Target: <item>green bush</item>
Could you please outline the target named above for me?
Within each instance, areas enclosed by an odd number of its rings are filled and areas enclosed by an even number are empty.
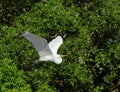
[[[26,91],[24,92],[28,91],[26,92],[31,92],[30,85],[27,84],[25,80],[25,76],[24,76],[22,71],[18,70],[16,66],[13,61],[7,58],[3,58],[5,59],[1,60],[0,67],[0,91],[3,92],[13,92]]]
[[[16,73],[9,74],[8,72],[9,77],[5,76],[6,80],[5,82],[3,77],[1,76],[0,80],[3,86],[1,86],[1,90],[7,90],[18,91],[23,89],[27,91],[42,92],[44,91],[49,92],[65,92],[69,91],[82,92],[97,92],[106,91],[110,92],[114,91],[119,92],[120,88],[120,30],[119,23],[120,19],[119,15],[120,11],[119,7],[120,1],[114,0],[89,0],[85,2],[81,0],[80,4],[78,0],[73,1],[73,0],[68,1],[66,0],[58,1],[60,0],[51,0],[44,2],[38,2],[32,7],[30,11],[29,11],[24,14],[20,14],[16,19],[12,26],[8,27],[9,26],[2,26],[2,29],[0,33],[1,38],[0,43],[0,58],[2,62],[6,61],[6,68],[4,73],[4,67],[0,67],[0,71],[2,71],[2,75],[6,75],[6,72],[12,71]],[[53,39],[56,35],[60,35],[63,37],[64,41],[60,48],[58,52],[61,54],[67,54],[68,57],[63,58],[63,62],[59,65],[49,62],[44,62],[40,65],[34,66],[30,68],[28,67],[35,63],[34,61],[39,58],[39,57],[32,44],[22,37],[25,29],[40,36],[45,38],[49,41]],[[10,78],[10,81],[13,75],[15,84],[12,81],[8,82]],[[20,78],[21,81],[15,81]],[[6,85],[9,83],[10,87]],[[20,77],[16,77],[17,75]]]
[[[15,21],[15,17],[20,15],[21,13],[25,13],[30,10],[31,6],[36,2],[41,1],[42,0],[24,0],[26,1],[22,0],[18,1],[14,0],[1,0],[0,3],[0,22],[4,25],[12,26],[13,22]]]

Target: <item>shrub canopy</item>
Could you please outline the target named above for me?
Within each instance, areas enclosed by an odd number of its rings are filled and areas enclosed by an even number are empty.
[[[16,92],[21,91],[30,92],[34,91],[35,92],[66,92],[70,91],[70,92],[74,91],[79,92],[88,92],[113,91],[118,92],[120,89],[120,25],[120,9],[119,4],[120,6],[120,1],[116,0],[87,0],[89,1],[83,0],[48,0],[40,1],[38,0],[34,2],[30,0],[24,2],[20,1],[16,2],[15,0],[11,1],[4,1],[0,2],[0,4],[2,7],[1,15],[0,44],[0,62],[1,60],[0,67],[0,91],[9,91]],[[51,62],[44,62],[43,64],[30,67],[39,57],[32,44],[25,39],[22,35],[25,30],[29,31],[47,39],[49,43],[56,35],[60,35],[63,37],[64,41],[58,52],[60,54],[67,54],[69,57],[63,58],[62,64],[58,65]]]

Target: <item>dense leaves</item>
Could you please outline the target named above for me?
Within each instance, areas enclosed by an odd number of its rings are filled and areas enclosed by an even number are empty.
[[[119,4],[120,6],[120,1],[116,0],[60,0],[45,0],[41,1],[37,0],[33,1],[27,0],[24,2],[20,1],[16,2],[14,0],[10,2],[5,0],[0,3],[3,7],[1,19],[1,25],[2,27],[0,31],[0,62],[1,60],[0,67],[0,91],[9,91],[16,92],[20,91],[31,92],[31,91],[36,92],[74,92],[72,91],[79,92],[99,92],[103,91],[112,92],[112,91],[116,92],[120,92],[120,25],[120,9]],[[39,57],[37,53],[31,43],[24,39],[22,35],[26,29],[27,30],[45,38],[50,42],[56,35],[60,35],[63,37],[64,41],[59,50],[58,53],[63,54],[67,54],[67,57],[63,58],[63,62],[59,65],[57,65],[51,62],[44,62],[38,65],[34,64]]]
[[[5,59],[1,60],[0,67],[0,91],[3,92],[7,92],[5,91],[10,92],[26,91],[31,92],[30,86],[26,83],[25,78],[25,77],[22,71],[18,70],[16,66],[13,61],[7,58],[3,58]]]

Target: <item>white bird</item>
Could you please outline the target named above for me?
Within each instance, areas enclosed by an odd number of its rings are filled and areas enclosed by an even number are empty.
[[[49,41],[49,45],[47,41],[47,40],[34,34],[27,31],[22,35],[29,41],[32,42],[33,45],[38,53],[40,57],[38,61],[52,61],[57,64],[60,64],[62,61],[62,57],[65,56],[67,55],[58,55],[57,52],[58,49],[63,42],[63,40],[61,36],[58,36],[50,42]]]

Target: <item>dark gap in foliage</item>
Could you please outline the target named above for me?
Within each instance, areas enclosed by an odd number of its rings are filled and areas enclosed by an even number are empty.
[[[112,22],[115,21],[114,17],[111,16],[111,15],[107,17],[106,20],[106,24],[99,25],[101,26],[100,30],[99,28],[97,32],[96,30],[93,35],[93,44],[99,48],[97,49],[104,49],[109,45],[107,44],[112,44],[113,42],[119,38],[116,39],[116,37],[120,36],[119,35],[118,32],[119,28],[115,26],[119,24],[117,23]]]
[[[73,0],[73,4],[74,3],[78,6],[80,7],[86,5],[88,2],[88,5],[91,1],[92,3],[92,0]]]
[[[75,83],[73,82],[73,84],[69,83],[72,82],[72,80],[70,80],[71,78],[67,76],[60,75],[58,74],[58,75],[54,75],[54,78],[52,80],[49,85],[52,85],[55,86],[60,92],[88,92],[88,90],[86,84],[83,83],[81,83],[81,81],[78,79],[77,78],[75,80],[77,81]],[[56,76],[57,76],[57,77]],[[85,86],[86,86],[86,87]],[[85,88],[84,88],[85,87]]]
[[[0,21],[4,26],[4,24],[10,26],[12,25],[15,20],[15,17],[20,15],[21,13],[25,13],[30,10],[32,5],[37,2],[40,2],[42,0],[29,0],[23,1],[25,0],[20,1],[12,0],[3,0],[1,3],[1,10],[0,8],[1,12],[0,17]]]
[[[29,71],[40,68],[43,64],[44,63],[46,62],[37,62],[39,63],[35,63],[25,64],[18,64],[17,66],[19,70]],[[35,61],[34,60],[34,62],[35,62]]]
[[[114,31],[107,30],[109,31],[104,31],[94,32],[93,39],[94,37],[93,41],[93,45],[97,46],[99,50],[100,49],[104,49],[108,46],[109,42],[111,45],[115,39],[116,41],[115,36],[119,35],[118,34],[117,32],[113,30]]]
[[[96,75],[97,75],[94,80],[94,85],[96,86],[100,85],[99,86],[104,82],[103,77],[106,76],[106,75],[108,71],[104,68],[104,70],[102,71],[98,69],[100,68],[96,68],[95,71]],[[100,67],[103,68],[103,66]]]

